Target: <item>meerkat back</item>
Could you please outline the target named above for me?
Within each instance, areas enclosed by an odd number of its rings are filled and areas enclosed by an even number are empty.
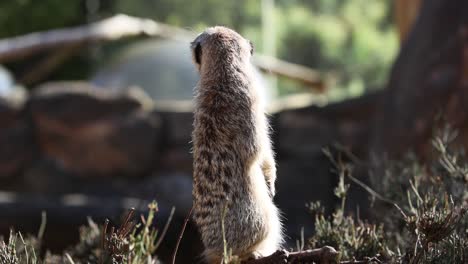
[[[269,127],[254,78],[254,73],[250,60],[253,50],[251,43],[234,31],[224,27],[212,27],[200,34],[192,43],[193,60],[200,74],[200,79],[195,91],[194,129],[192,134],[194,163],[193,210],[193,217],[201,235],[205,248],[204,255],[209,263],[220,263],[223,257],[224,237],[228,248],[236,255],[242,259],[269,255],[278,250],[282,241],[282,233],[278,210],[273,202],[276,168],[269,136]]]

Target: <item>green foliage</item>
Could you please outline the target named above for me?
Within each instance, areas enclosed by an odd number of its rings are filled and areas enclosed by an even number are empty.
[[[0,38],[9,37],[36,31],[58,28],[76,25],[118,13],[125,13],[136,16],[150,18],[197,32],[208,26],[217,25],[224,25],[234,28],[253,41],[258,51],[264,52],[265,43],[273,38],[275,43],[278,57],[315,68],[327,73],[331,73],[336,84],[328,95],[331,99],[336,100],[359,95],[369,89],[383,86],[398,45],[397,38],[391,25],[391,2],[383,0],[368,1],[362,0],[335,0],[291,1],[277,0],[273,13],[273,25],[262,25],[262,12],[271,12],[263,10],[262,1],[245,0],[233,1],[208,0],[188,2],[184,0],[118,0],[114,1],[100,0],[44,0],[40,1],[26,0],[9,0],[0,2]],[[99,52],[95,49],[85,57],[75,57],[71,63],[52,76],[57,79],[72,79],[87,78],[92,65],[99,63]],[[297,91],[302,88],[298,84],[280,79],[279,83],[280,93],[285,94]],[[267,28],[275,28],[276,35],[264,39],[263,26]]]
[[[315,215],[315,233],[308,241],[308,248],[319,248],[325,246],[332,246],[340,251],[340,259],[347,261],[355,259],[374,263],[390,263],[433,264],[444,263],[465,264],[468,259],[468,219],[467,215],[468,207],[467,193],[468,189],[467,164],[462,158],[464,152],[452,150],[455,137],[448,126],[434,141],[436,155],[433,163],[421,163],[413,159],[405,163],[391,162],[386,174],[373,183],[373,187],[387,196],[380,195],[352,177],[352,165],[343,162],[341,158],[335,159],[328,150],[326,153],[337,169],[339,181],[334,193],[342,202],[331,216],[326,216],[324,208],[318,203],[311,203],[307,206]],[[154,215],[157,211],[157,206],[154,202],[149,205],[149,213],[138,223],[133,220],[133,209],[125,216],[119,228],[109,227],[108,222],[101,228],[90,220],[88,226],[80,229],[80,242],[59,255],[45,254],[43,259],[36,253],[41,251],[41,239],[45,225],[41,225],[38,237],[28,236],[24,238],[20,233],[11,232],[8,241],[0,238],[0,263],[13,264],[70,263],[113,263],[146,264],[159,263],[154,255],[167,229],[167,224],[160,236],[153,226]],[[348,179],[364,187],[376,198],[395,209],[395,213],[390,212],[388,207],[379,205],[379,200],[374,208],[377,223],[367,222],[357,217],[344,213],[349,186]],[[225,242],[223,263],[237,263],[240,261],[229,251],[229,246]],[[222,227],[224,236],[224,221]]]
[[[412,154],[403,163],[412,165],[400,165],[396,162],[391,162],[397,165],[390,166],[385,175],[385,184],[373,184],[383,191],[393,189],[391,185],[397,185],[405,180],[401,177],[406,177],[407,185],[402,185],[405,192],[393,197],[397,203],[403,204],[404,218],[403,218],[410,235],[400,242],[401,248],[412,248],[406,252],[405,258],[414,263],[465,263],[468,259],[468,235],[467,231],[468,223],[467,211],[468,207],[468,163],[466,159],[464,150],[457,148],[456,138],[457,134],[447,124],[435,132],[435,137],[433,141],[434,151],[430,160],[426,162],[417,161]],[[402,231],[397,225],[388,225],[391,232],[395,234]],[[387,220],[396,223],[397,219],[391,218]],[[405,170],[401,167],[412,168]]]
[[[449,236],[438,243],[430,246],[421,260],[421,263],[435,264],[450,263],[465,263],[468,258],[468,242],[465,234],[465,237],[461,234],[454,233]]]
[[[153,222],[155,214],[157,211],[157,204],[154,202],[149,205],[149,211],[148,215],[146,219],[144,219],[143,223],[137,224],[130,236],[130,245],[129,249],[130,253],[130,258],[134,264],[141,263],[147,263],[148,259],[151,259],[155,252],[158,247],[157,239],[158,237],[158,231],[152,227]]]
[[[0,38],[4,38],[36,31],[75,25],[84,23],[86,18],[83,6],[81,0],[69,0],[65,1],[59,0],[43,0],[39,1],[31,0],[9,0],[0,2]]]
[[[420,204],[413,210],[409,216],[405,216],[405,221],[408,228],[414,232],[413,243],[415,244],[414,251],[409,251],[406,256],[414,263],[465,263],[468,257],[468,241],[466,237],[462,238],[463,230],[467,226],[462,222],[466,220],[467,207],[455,206],[453,201],[446,195],[444,200],[439,200],[437,196],[429,194],[422,198],[417,194],[420,198]]]
[[[383,193],[389,199],[402,206],[402,210],[411,212],[413,214],[417,214],[417,208],[422,206],[423,198],[427,195],[440,201],[444,201],[448,199],[456,204],[465,206],[468,205],[468,160],[465,154],[465,150],[459,148],[456,140],[457,134],[449,125],[441,125],[441,128],[434,131],[434,138],[432,142],[433,147],[433,151],[430,156],[426,161],[422,161],[413,154],[409,153],[402,159],[398,161],[377,160],[377,171],[383,171],[383,175],[379,177],[378,172],[370,178],[373,188],[379,193]],[[381,219],[378,220],[384,221],[387,227],[393,230],[398,230],[399,222],[389,218]],[[385,207],[385,205],[377,204],[377,206]]]
[[[341,166],[339,172],[340,176],[338,185],[335,189],[335,194],[341,201],[341,207],[337,208],[331,217],[326,217],[324,213],[324,209],[319,202],[311,203],[308,206],[310,210],[315,216],[315,234],[308,240],[310,248],[317,248],[325,246],[331,246],[340,252],[342,259],[361,259],[379,256],[387,258],[394,254],[390,250],[387,244],[387,238],[384,232],[383,225],[377,225],[366,222],[349,215],[345,215],[345,204],[347,193],[349,186],[345,184],[345,175],[350,172],[345,166]],[[331,160],[337,164],[335,160]]]
[[[37,238],[32,236],[27,236],[25,239],[21,233],[16,233],[12,230],[11,230],[8,241],[6,242],[2,239],[0,239],[0,263],[5,264],[36,264],[41,263],[36,254],[36,252],[39,252],[40,242]]]
[[[218,25],[227,25],[239,30],[243,30],[246,25],[259,23],[260,6],[259,2],[255,1],[242,0],[238,1],[222,1],[216,0],[190,1],[190,8],[187,8],[188,2],[184,0],[155,0],[151,1],[143,0],[116,0],[114,12],[121,12],[133,15],[147,17],[181,27],[192,29],[201,30],[207,26]]]
[[[238,257],[232,254],[232,251],[227,243],[225,236],[225,218],[227,210],[227,205],[225,205],[222,211],[221,220],[222,233],[223,241],[223,255],[222,264],[240,264],[240,261]]]
[[[6,0],[0,2],[0,38],[5,38],[46,30],[82,25],[88,21],[88,16],[85,6],[86,0],[68,0],[64,1],[60,0]],[[90,55],[83,52],[79,56],[75,56],[70,60],[60,67],[50,77],[51,80],[76,79],[85,79],[89,76],[91,61],[85,56]],[[29,57],[23,61],[10,63],[6,66],[15,73],[17,78],[34,70],[41,56]]]
[[[363,259],[375,256],[391,263],[449,263],[462,264],[468,262],[468,216],[468,171],[464,151],[454,149],[456,133],[451,132],[450,126],[445,126],[437,135],[433,142],[435,152],[433,161],[420,162],[411,155],[403,161],[386,162],[387,168],[384,174],[371,177],[375,191],[351,176],[352,166],[334,158],[329,151],[325,152],[330,158],[340,176],[340,180],[335,193],[343,202],[331,217],[324,217],[323,210],[316,202],[309,205],[310,210],[315,213],[315,235],[308,241],[311,247],[330,245],[339,249],[344,259],[354,258]],[[345,182],[345,178],[353,181],[368,190],[373,197],[378,199],[374,208],[375,221],[381,224],[369,224],[344,215],[344,204],[348,188]]]
[[[154,202],[148,206],[149,210],[146,217],[141,217],[141,222],[137,223],[133,221],[134,210],[129,211],[119,228],[109,227],[107,221],[103,227],[100,227],[90,219],[88,226],[80,228],[80,240],[78,244],[68,249],[61,255],[55,255],[48,253],[41,260],[35,252],[40,252],[40,240],[38,237],[28,236],[25,240],[20,233],[11,232],[9,239],[6,243],[2,238],[0,244],[0,263],[10,264],[71,263],[69,264],[90,263],[96,263],[104,264],[108,263],[117,264],[155,264],[159,262],[154,255],[164,235],[159,236],[157,231],[154,226],[154,217],[157,211],[157,204]]]
[[[155,214],[157,211],[157,204],[154,202],[148,205],[149,210],[147,217],[142,219],[140,223],[135,223],[133,220],[134,211],[130,211],[125,217],[120,227],[116,229],[115,228],[111,228],[109,233],[108,222],[104,225],[104,238],[100,237],[103,241],[103,245],[101,253],[98,259],[102,259],[102,263],[117,263],[140,264],[148,264],[159,263],[157,259],[153,256],[157,248],[157,241],[158,233],[156,229],[152,226]]]
[[[10,264],[19,263],[19,259],[16,253],[17,235],[13,234],[11,231],[9,241],[6,243],[3,241],[0,242],[0,261],[1,263]]]
[[[102,254],[102,233],[101,229],[92,219],[88,218],[88,226],[84,226],[80,227],[79,234],[79,243],[73,247],[67,250],[67,254],[72,255],[75,262],[82,263],[98,263],[100,255]],[[57,258],[57,256],[50,256],[49,254],[48,259],[50,259],[54,257]]]
[[[386,239],[382,225],[378,226],[364,222],[360,220],[356,220],[351,216],[345,216],[342,210],[338,209],[330,219],[321,214],[317,214],[315,218],[315,235],[309,239],[309,248],[319,248],[326,245],[331,246],[340,251],[342,259],[350,259],[352,258],[361,259],[378,255],[388,255],[389,251],[386,245]]]
[[[304,8],[299,5],[293,6],[285,6],[283,10],[277,10],[281,26],[280,57],[287,60],[312,67],[325,72],[331,72],[336,82],[336,89],[331,89],[329,96],[331,100],[336,100],[360,95],[368,89],[382,88],[385,84],[390,66],[397,51],[398,43],[397,37],[388,19],[391,2],[382,0],[369,2],[363,0],[341,1],[316,1],[310,3],[311,8]]]

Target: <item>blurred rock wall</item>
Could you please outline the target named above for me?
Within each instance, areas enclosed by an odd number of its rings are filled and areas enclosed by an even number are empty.
[[[65,216],[56,222],[86,217],[82,214],[108,217],[110,208],[136,206],[128,202],[119,206],[111,204],[122,201],[117,197],[130,197],[149,200],[156,199],[160,205],[162,216],[165,220],[171,206],[177,207],[176,221],[182,221],[191,207],[192,157],[190,151],[191,146],[192,114],[190,107],[179,107],[176,102],[164,107],[157,105],[140,91],[135,89],[120,93],[100,89],[83,82],[46,83],[21,101],[0,100],[0,190],[33,195],[27,202],[24,198],[22,211],[26,215],[39,213],[26,210],[35,201],[35,208],[42,208]],[[307,202],[320,200],[326,207],[332,209],[335,202],[333,192],[336,182],[336,176],[332,171],[328,160],[322,153],[322,148],[339,142],[352,148],[359,153],[367,146],[368,133],[375,100],[371,95],[370,99],[361,99],[323,108],[310,106],[298,109],[284,109],[272,115],[273,138],[278,162],[277,203],[284,215],[286,228],[292,242],[299,238],[301,228],[306,226],[305,235],[310,234],[313,221],[305,206]],[[101,199],[81,198],[94,203],[79,211],[69,209],[81,201],[69,200],[77,193]],[[55,204],[56,199],[69,203],[64,205]],[[47,203],[40,203],[41,199],[45,194]],[[107,210],[99,209],[105,203]],[[115,197],[110,203],[107,197]]]

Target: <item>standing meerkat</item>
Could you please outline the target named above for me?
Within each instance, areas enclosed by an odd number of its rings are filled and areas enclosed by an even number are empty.
[[[279,249],[283,240],[279,212],[272,199],[275,194],[276,167],[269,135],[269,126],[264,107],[254,75],[254,69],[250,62],[253,48],[250,42],[231,29],[217,26],[209,28],[199,35],[191,44],[193,59],[200,75],[200,80],[195,91],[195,103],[193,141],[194,175],[193,197],[194,201],[193,214],[194,220],[200,232],[205,248],[204,255],[209,263],[220,263],[223,256],[223,243],[222,220],[224,223],[224,232],[227,248],[242,259],[253,258],[270,255]]]

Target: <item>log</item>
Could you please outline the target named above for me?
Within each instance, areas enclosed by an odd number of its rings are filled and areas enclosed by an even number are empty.
[[[59,29],[41,32],[32,33],[7,39],[0,40],[0,63],[9,62],[23,58],[39,52],[65,46],[87,43],[118,40],[124,38],[144,35],[149,36],[158,36],[170,38],[187,38],[187,32],[174,27],[147,19],[136,18],[121,14],[93,23],[76,27]]]
[[[61,83],[47,83],[35,89],[27,101],[27,111],[34,128],[34,137],[42,155],[47,158],[55,160],[61,164],[61,168],[79,175],[92,178],[102,176],[114,177],[118,175],[143,176],[152,171],[154,162],[160,157],[156,148],[161,136],[161,119],[150,112],[150,106],[146,105],[149,100],[142,92],[138,96],[132,95],[131,91],[127,93],[113,93],[82,82],[63,82]]]
[[[27,85],[41,79],[41,76],[49,73],[69,57],[82,49],[83,45],[91,43],[113,41],[131,37],[144,36],[169,38],[188,42],[197,36],[193,32],[148,19],[145,19],[119,14],[104,20],[80,26],[33,33],[21,36],[0,40],[0,64],[19,60],[35,54],[57,48],[58,55],[51,55],[52,59],[47,59],[41,63],[41,69],[39,73],[31,73],[21,78]],[[294,81],[297,81],[318,92],[323,92],[326,86],[326,82],[319,72],[307,67],[287,62],[271,57],[263,55],[256,55],[252,63],[265,72],[288,78]]]
[[[332,247],[328,246],[323,246],[325,247],[314,249],[306,250],[295,252],[289,252],[284,250],[280,250],[269,256],[257,259],[253,259],[242,262],[242,264],[282,264],[280,263],[289,264],[311,263],[326,264],[368,264],[377,263],[375,264],[383,263],[376,257],[367,257],[362,260],[347,260],[341,261],[339,252]]]
[[[405,40],[413,25],[415,20],[418,16],[422,0],[395,0],[394,3],[394,13],[395,17],[394,18],[397,26],[400,39],[401,43]]]
[[[304,66],[288,62],[283,61],[273,57],[262,55],[257,55],[253,57],[253,63],[261,70],[266,73],[288,78],[294,81],[299,82],[308,87],[312,87],[314,91],[319,92],[324,92],[326,88],[325,80],[321,76],[321,74],[317,71]]]

